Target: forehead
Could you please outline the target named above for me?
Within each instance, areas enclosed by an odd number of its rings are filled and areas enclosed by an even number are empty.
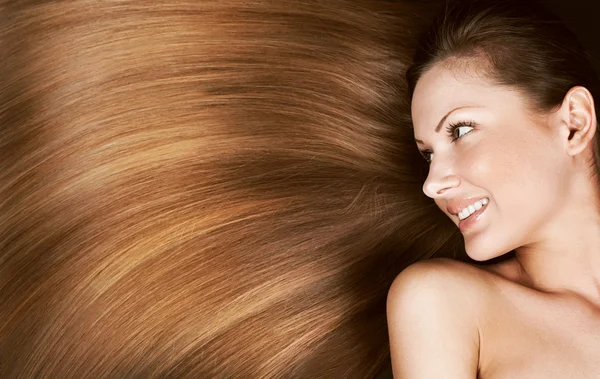
[[[451,110],[458,107],[473,106],[482,107],[503,112],[512,110],[516,107],[521,109],[522,99],[515,91],[499,85],[494,84],[482,74],[474,70],[465,69],[461,70],[453,69],[440,65],[436,65],[424,73],[417,83],[412,100],[411,111],[415,128],[422,126],[435,126],[444,115]]]

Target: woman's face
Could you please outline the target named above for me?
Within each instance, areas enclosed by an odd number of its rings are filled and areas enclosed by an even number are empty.
[[[564,182],[567,174],[566,158],[557,132],[553,131],[549,123],[550,116],[535,115],[527,109],[523,95],[507,88],[491,84],[480,78],[474,78],[451,71],[438,65],[427,71],[417,83],[412,102],[412,115],[417,146],[427,158],[431,158],[429,172],[423,187],[424,193],[435,200],[440,209],[458,225],[464,237],[466,251],[471,258],[482,261],[497,257],[518,247],[536,243],[550,228],[544,228],[556,215],[566,189]],[[468,209],[456,215],[463,207]],[[459,219],[468,216],[463,222]]]

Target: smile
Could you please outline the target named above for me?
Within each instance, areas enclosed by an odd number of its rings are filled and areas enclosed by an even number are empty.
[[[458,216],[460,220],[458,224],[460,231],[464,233],[474,228],[478,224],[480,220],[483,217],[490,199],[486,198],[473,203],[459,212]]]
[[[468,206],[462,209],[458,214],[459,220],[464,220],[468,218],[476,212],[482,209],[487,203],[488,205],[489,200],[488,198],[484,198],[484,199],[479,200]]]

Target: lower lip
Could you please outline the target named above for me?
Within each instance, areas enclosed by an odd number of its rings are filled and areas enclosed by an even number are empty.
[[[488,200],[488,204],[485,205],[480,209],[475,212],[466,219],[459,221],[459,222],[458,226],[461,232],[464,232],[474,227],[478,222],[480,220],[482,216],[489,206],[489,202]]]

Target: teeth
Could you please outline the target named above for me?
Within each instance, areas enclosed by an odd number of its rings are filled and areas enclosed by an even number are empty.
[[[480,200],[479,200],[460,211],[458,214],[460,220],[463,220],[467,218],[476,211],[480,209],[489,202],[489,199],[485,198]]]

